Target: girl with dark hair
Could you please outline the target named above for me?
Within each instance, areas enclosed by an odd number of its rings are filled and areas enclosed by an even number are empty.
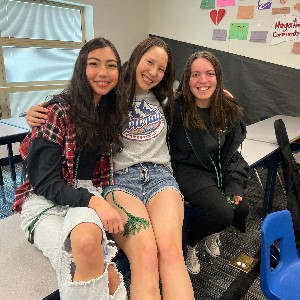
[[[220,255],[219,244],[219,232],[231,225],[244,233],[246,229],[246,218],[249,212],[248,202],[243,197],[243,190],[247,181],[249,167],[238,150],[246,135],[246,129],[241,119],[243,115],[241,106],[228,92],[224,91],[221,66],[217,58],[211,52],[204,51],[194,53],[187,61],[181,82],[177,90],[174,121],[170,136],[170,149],[171,159],[174,175],[184,196],[186,201],[195,206],[202,208],[203,214],[189,229],[187,240],[187,257],[186,262],[190,272],[196,274],[200,272],[200,265],[197,255],[196,247],[198,242],[204,238],[206,251],[213,257]]]
[[[155,37],[146,39],[137,45],[124,68],[124,96],[128,105],[128,119],[122,131],[121,138],[124,148],[114,156],[114,185],[103,187],[103,194],[108,201],[121,215],[126,225],[132,221],[128,219],[128,211],[142,218],[146,221],[136,233],[134,229],[131,235],[116,232],[112,234],[117,243],[127,256],[130,263],[131,275],[130,299],[161,299],[159,284],[159,278],[162,284],[162,293],[163,299],[180,299],[190,300],[194,299],[192,285],[186,268],[182,251],[182,229],[184,213],[183,199],[176,181],[173,176],[167,142],[167,125],[164,110],[168,109],[170,116],[173,112],[173,93],[172,86],[174,79],[174,68],[169,48],[163,40]],[[40,107],[32,107],[27,116],[29,122],[40,122],[32,117],[44,117],[36,111],[41,111]]]
[[[159,38],[151,37],[137,45],[127,63],[124,72],[124,92],[129,108],[129,119],[125,125],[121,137],[124,147],[122,151],[116,154],[114,158],[115,166],[115,186],[108,186],[103,189],[105,197],[112,205],[118,209],[113,202],[113,197],[127,210],[147,220],[150,224],[147,229],[143,229],[137,234],[126,237],[120,234],[113,234],[114,239],[126,254],[129,259],[131,270],[131,278],[130,299],[161,299],[159,284],[161,278],[163,299],[194,299],[192,285],[184,261],[182,250],[182,229],[184,213],[183,200],[177,184],[172,174],[169,152],[166,140],[167,126],[164,109],[168,108],[172,113],[173,99],[172,85],[174,80],[174,70],[171,53],[166,43]],[[120,209],[119,211],[126,222],[127,217]],[[163,103],[168,98],[167,104]]]
[[[115,234],[124,232],[124,222],[119,212],[103,198],[101,186],[109,183],[109,173],[111,168],[112,154],[121,150],[123,146],[119,136],[125,119],[126,103],[121,99],[119,90],[121,71],[121,62],[117,51],[110,41],[103,38],[97,38],[86,43],[82,48],[76,61],[72,78],[67,89],[52,98],[46,105],[47,116],[42,126],[34,127],[21,146],[20,151],[27,166],[28,180],[17,189],[14,210],[21,211],[22,227],[30,242],[43,252],[49,259],[56,272],[61,299],[96,299],[113,299],[126,300],[126,290],[122,278],[111,261],[117,251],[115,243],[107,238],[106,231]]]

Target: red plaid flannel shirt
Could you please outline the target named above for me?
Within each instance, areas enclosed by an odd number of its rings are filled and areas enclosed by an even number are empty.
[[[70,118],[70,108],[69,104],[59,102],[48,106],[48,119],[46,123],[40,127],[33,127],[32,131],[26,136],[21,145],[19,150],[23,160],[26,162],[27,157],[31,140],[38,136],[41,136],[47,140],[58,144],[63,148],[62,171],[63,178],[71,185],[73,185],[74,175],[74,160],[76,149],[76,144],[75,140],[76,134],[74,125]],[[94,169],[93,178],[93,184],[98,187],[101,186],[109,185],[109,174],[113,167],[113,163],[112,152],[108,154],[103,154],[100,160],[97,161]],[[33,194],[33,188],[29,181],[27,181],[17,188],[15,196],[15,201],[13,207],[13,211],[20,211],[22,205],[26,198]]]

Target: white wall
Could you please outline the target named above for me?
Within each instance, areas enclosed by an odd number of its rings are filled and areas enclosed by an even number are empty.
[[[94,31],[94,37],[102,36],[112,41],[118,50],[121,57],[122,62],[126,62],[135,46],[149,35],[149,20],[150,4],[149,0],[74,0],[72,1],[63,1],[66,2],[90,5],[93,7],[93,14],[94,28],[90,28],[88,33],[89,35],[88,39],[92,38],[93,34],[89,34],[92,31]]]
[[[210,9],[200,9],[201,0],[150,0],[150,34],[211,48],[249,57],[293,68],[300,69],[300,55],[291,53],[292,46],[295,41],[300,42],[299,36],[296,40],[270,46],[270,30],[274,20],[281,15],[271,15],[271,10],[258,11],[257,6],[258,0],[236,0],[236,6],[232,7],[225,7],[226,13],[223,19],[218,26],[214,25],[210,18]],[[248,40],[243,41],[239,40],[215,41],[212,40],[213,29],[226,29],[229,33],[229,24],[233,22],[236,23],[249,23],[249,30],[248,39],[250,36],[250,31],[269,31],[267,41],[267,43],[255,43]],[[236,19],[237,7],[243,5],[254,5],[254,19]],[[294,11],[294,4],[300,1],[296,0],[287,0],[285,5],[290,7],[291,14],[300,17],[300,12]],[[283,7],[278,0],[272,0],[272,7]]]

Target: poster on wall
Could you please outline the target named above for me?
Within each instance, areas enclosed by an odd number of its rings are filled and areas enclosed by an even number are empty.
[[[247,40],[249,25],[249,23],[232,23],[230,24],[229,35],[229,39],[246,40]]]
[[[221,41],[226,41],[227,37],[227,30],[223,29],[213,29],[213,33],[212,40]]]
[[[224,17],[226,12],[225,9],[219,9],[217,10],[215,9],[210,12],[210,17],[214,24],[217,25],[219,24]]]
[[[251,31],[250,37],[249,41],[253,42],[266,43],[267,35],[268,35],[268,31]]]
[[[271,8],[272,1],[268,0],[259,0],[258,3],[258,10],[266,10]]]
[[[217,6],[220,7],[231,6],[235,6],[235,0],[217,0]]]
[[[237,16],[238,19],[252,19],[254,15],[254,6],[252,5],[250,6],[240,6],[238,7]]]
[[[200,8],[205,9],[211,9],[215,8],[215,0],[202,0],[200,6]]]
[[[299,54],[300,54],[300,42],[296,42],[293,44],[292,53]]]
[[[293,40],[299,37],[300,35],[300,17],[299,17],[292,15],[283,15],[275,20],[272,25],[271,32],[271,41],[270,45],[274,45],[285,42]]]
[[[272,8],[272,15],[281,14],[289,14],[290,12],[290,7],[282,7],[280,8]]]

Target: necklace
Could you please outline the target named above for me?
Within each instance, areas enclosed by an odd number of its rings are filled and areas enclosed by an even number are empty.
[[[214,161],[211,156],[209,156],[215,171],[217,179],[217,186],[218,188],[226,198],[228,203],[234,208],[236,207],[235,203],[235,199],[233,195],[225,195],[222,185],[222,176],[221,157],[221,140],[220,136],[221,130],[218,130],[218,162],[219,170],[217,167]],[[201,164],[201,160],[194,148],[187,133],[185,126],[183,125],[184,130],[188,141],[196,157]],[[182,122],[184,122],[183,114],[182,110],[182,106],[180,104],[180,110]]]
[[[34,244],[34,236],[35,226],[38,221],[42,215],[43,215],[49,210],[57,206],[56,204],[54,205],[49,207],[45,209],[37,215],[34,219],[28,226],[28,232],[29,236],[28,237],[28,241],[32,244]],[[74,188],[76,185],[77,175],[78,173],[78,169],[80,154],[77,154],[75,161],[74,173],[73,184]]]
[[[73,186],[76,187],[76,184],[78,172],[79,162],[80,154],[79,152],[76,156],[75,163],[74,171]]]
[[[236,207],[235,203],[235,199],[233,195],[226,195],[223,190],[222,174],[221,159],[221,158],[220,133],[222,131],[218,130],[218,162],[219,170],[211,156],[210,158],[212,163],[214,167],[217,178],[217,185],[219,189],[224,195],[226,198],[228,203],[234,208]]]

